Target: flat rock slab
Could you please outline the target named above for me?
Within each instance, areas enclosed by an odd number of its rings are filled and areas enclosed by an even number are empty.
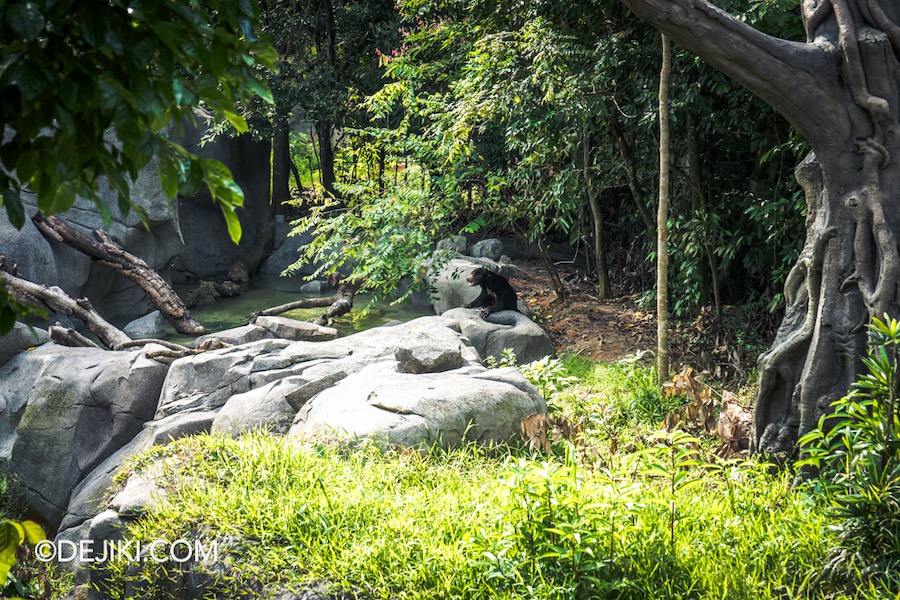
[[[321,341],[333,339],[338,336],[337,330],[333,328],[320,326],[316,324],[278,316],[259,316],[254,324],[272,333],[274,337],[295,341]]]
[[[242,326],[212,333],[198,337],[195,343],[198,347],[203,342],[210,339],[215,339],[235,346],[266,339],[270,339],[275,336],[267,330],[252,324]]]

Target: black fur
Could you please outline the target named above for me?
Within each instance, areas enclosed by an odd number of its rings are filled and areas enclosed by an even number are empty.
[[[472,286],[481,285],[481,292],[477,298],[463,307],[468,308],[484,307],[481,312],[482,319],[497,311],[507,310],[518,311],[516,293],[505,278],[500,275],[482,268],[475,268],[467,278],[467,282]]]

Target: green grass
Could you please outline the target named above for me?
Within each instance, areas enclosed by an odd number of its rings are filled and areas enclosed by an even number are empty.
[[[229,584],[238,587],[251,581],[291,586],[324,579],[338,588],[373,598],[517,598],[525,594],[537,598],[613,597],[632,598],[771,598],[814,597],[802,584],[822,562],[829,545],[825,524],[806,496],[790,489],[790,474],[773,474],[752,465],[692,471],[692,484],[672,498],[664,481],[631,464],[631,472],[587,471],[565,461],[523,457],[488,458],[471,448],[433,455],[379,450],[371,446],[349,450],[310,446],[261,434],[252,434],[237,440],[205,435],[181,440],[153,453],[152,460],[165,460],[170,467],[167,501],[133,529],[141,540],[197,537],[242,540]],[[554,529],[572,527],[597,559],[595,572],[604,578],[603,586],[579,587],[567,574],[567,562],[540,555],[559,542]],[[511,572],[500,576],[485,553],[499,554],[506,548]],[[557,507],[551,517],[526,510],[534,502]],[[530,543],[542,553],[535,553],[521,542],[524,530],[533,531]],[[670,526],[672,500],[676,507],[673,545]],[[149,573],[151,579],[163,576],[161,570]],[[538,569],[528,567],[529,561],[541,563]]]
[[[818,591],[812,583],[835,543],[828,522],[806,491],[791,489],[792,473],[752,462],[723,462],[702,454],[689,438],[659,440],[652,434],[660,400],[649,369],[632,365],[595,365],[579,358],[565,357],[555,376],[577,378],[552,399],[558,411],[571,417],[604,411],[616,419],[588,430],[589,440],[608,447],[607,433],[634,435],[631,452],[608,452],[597,458],[590,445],[577,450],[560,442],[560,456],[531,455],[519,450],[485,453],[474,447],[428,453],[382,449],[370,444],[348,449],[314,445],[255,432],[234,440],[208,435],[183,439],[142,456],[132,467],[136,472],[163,461],[167,496],[157,509],[132,525],[137,539],[219,539],[221,554],[230,547],[230,568],[216,591],[222,598],[247,585],[295,588],[319,581],[363,598],[422,599],[563,598],[707,598],[748,599],[885,597],[877,590],[858,591],[856,596]],[[149,579],[144,598],[155,597],[177,565],[142,564],[141,574],[131,564],[114,565],[114,590],[123,591],[127,577]]]

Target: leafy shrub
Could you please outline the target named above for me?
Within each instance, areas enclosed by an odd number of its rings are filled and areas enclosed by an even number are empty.
[[[834,412],[821,418],[818,427],[799,439],[807,457],[799,465],[819,469],[819,477],[811,483],[827,513],[837,520],[838,545],[821,573],[823,578],[855,587],[859,584],[884,586],[893,594],[900,592],[900,576],[896,573],[900,563],[900,427],[898,393],[900,386],[900,322],[885,315],[884,321],[875,318],[869,326],[869,351],[863,361],[867,372],[861,376],[847,395],[833,403]]]
[[[559,392],[575,383],[578,378],[570,376],[567,365],[563,360],[558,359],[547,356],[541,359],[520,366],[514,351],[510,348],[505,348],[502,352],[500,358],[489,356],[485,361],[487,368],[516,367],[540,392],[544,398],[550,399]]]
[[[519,369],[523,374],[541,393],[545,398],[549,398],[576,382],[574,378],[569,376],[564,363],[558,359],[547,356],[539,360],[520,366]]]

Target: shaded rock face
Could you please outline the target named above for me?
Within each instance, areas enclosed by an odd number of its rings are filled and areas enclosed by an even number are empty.
[[[199,135],[194,132],[185,143],[196,155],[219,158],[229,167],[245,195],[245,206],[236,210],[244,228],[240,246],[235,245],[229,237],[225,220],[206,192],[194,198],[171,202],[163,193],[158,174],[158,163],[155,158],[143,168],[131,188],[132,201],[147,214],[147,228],[134,210],[125,216],[117,210],[117,195],[101,180],[98,192],[109,208],[112,220],[108,228],[91,200],[80,198],[62,217],[87,235],[97,228],[107,229],[113,241],[129,252],[143,259],[166,279],[210,276],[222,272],[255,242],[257,226],[268,216],[268,152],[266,142],[254,142],[249,138],[223,139],[199,148]],[[30,222],[19,231],[11,225],[4,211],[0,211],[0,253],[7,254],[10,264],[17,264],[20,274],[31,281],[50,286],[58,286],[74,298],[87,297],[107,320],[126,322],[148,313],[153,308],[144,293],[133,282],[92,261],[86,256],[60,243],[47,241]],[[30,217],[38,210],[34,195],[23,194],[26,216]]]
[[[471,246],[467,252],[468,255],[475,258],[487,258],[496,261],[500,258],[503,253],[503,245],[502,241],[496,238],[489,238],[477,242]]]
[[[65,348],[48,344],[34,351],[17,355],[0,369],[0,457],[8,459],[7,471],[13,494],[34,512],[42,521],[55,527],[60,523],[74,487],[101,462],[130,441],[153,416],[166,371],[166,366],[147,358],[144,351],[114,352],[88,348]]]
[[[249,250],[255,242],[257,229],[269,216],[269,167],[270,145],[268,141],[254,141],[249,135],[232,138],[220,137],[213,143],[200,146],[201,134],[196,130],[188,130],[182,143],[190,151],[204,158],[218,159],[230,169],[236,183],[242,188],[245,198],[244,206],[236,210],[243,232],[239,246],[230,239],[224,218],[206,190],[192,198],[179,198],[177,209],[180,228],[184,239],[184,250],[175,261],[175,279],[183,280],[224,273],[230,265]]]

